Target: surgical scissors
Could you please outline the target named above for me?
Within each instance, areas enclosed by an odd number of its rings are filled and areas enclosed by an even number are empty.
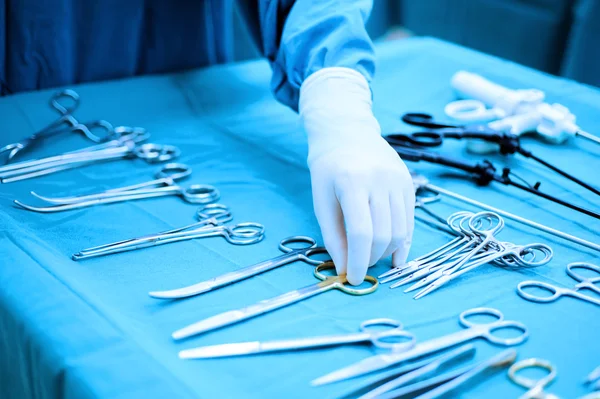
[[[517,289],[517,293],[523,298],[529,301],[543,303],[547,303],[556,301],[562,296],[571,296],[584,301],[600,306],[600,298],[594,298],[578,292],[583,289],[588,289],[600,295],[600,288],[594,284],[600,281],[600,267],[589,263],[581,262],[576,262],[568,265],[565,271],[570,277],[579,282],[573,289],[569,289],[560,287],[539,281],[524,281],[518,284]],[[530,287],[541,289],[550,292],[551,296],[541,296],[526,292],[525,288],[532,288]],[[581,269],[596,272],[598,276],[590,278],[585,277],[576,273],[573,269]]]
[[[305,236],[292,236],[282,240],[279,244],[279,248],[284,254],[279,256],[232,272],[226,273],[217,277],[182,288],[165,291],[156,291],[148,293],[151,297],[159,299],[180,299],[202,294],[251,277],[256,275],[299,260],[313,265],[317,266],[325,262],[310,257],[319,254],[328,253],[324,247],[317,247],[317,243],[313,238]],[[291,247],[290,244],[306,244],[306,246],[298,248]]]
[[[350,295],[366,295],[374,292],[378,287],[378,283],[377,279],[371,276],[367,275],[364,280],[371,285],[365,288],[356,288],[349,285],[345,274],[334,276],[329,276],[321,273],[326,270],[335,270],[335,265],[331,262],[325,262],[314,269],[313,273],[315,277],[321,281],[315,284],[307,286],[255,304],[241,309],[226,312],[200,321],[176,331],[172,334],[172,338],[177,340],[186,338],[237,323],[260,315],[292,304],[308,298],[334,289]]]
[[[461,331],[417,344],[413,349],[402,353],[380,354],[363,360],[312,381],[311,385],[323,385],[356,377],[388,368],[399,363],[419,358],[478,338],[482,338],[495,345],[504,346],[514,346],[523,343],[528,337],[528,330],[524,324],[514,321],[505,321],[502,312],[492,308],[474,308],[462,312],[459,317],[460,324],[466,328]],[[514,329],[520,331],[520,335],[508,339],[494,334],[496,331]],[[495,317],[495,321],[488,323],[480,323],[469,321],[468,318],[474,316],[487,316]]]
[[[392,134],[386,136],[386,140],[392,145],[410,147],[440,147],[445,139],[476,139],[498,144],[501,155],[506,155],[518,153],[522,156],[533,160],[577,184],[600,196],[600,190],[539,157],[527,149],[523,148],[517,135],[496,130],[487,125],[480,124],[463,126],[436,122],[431,115],[422,113],[407,113],[402,116],[402,120],[408,124],[425,128],[428,130],[409,134]]]
[[[191,204],[205,204],[217,201],[220,197],[220,193],[215,187],[208,185],[194,184],[185,189],[174,182],[188,177],[192,171],[190,167],[184,164],[176,163],[169,163],[162,167],[155,175],[156,179],[151,181],[113,189],[91,195],[57,198],[51,198],[40,195],[32,191],[32,195],[44,201],[55,204],[47,207],[35,207],[16,200],[13,202],[22,208],[32,211],[43,213],[48,213],[66,211],[84,208],[92,206],[133,200],[153,198],[176,195]]]
[[[414,335],[404,330],[402,325],[398,320],[384,318],[367,320],[360,324],[358,333],[345,334],[276,341],[259,342],[261,341],[214,345],[184,350],[179,352],[179,357],[183,359],[203,359],[250,355],[257,354],[332,346],[367,342],[380,349],[386,349],[396,352],[406,351],[415,346],[416,340]],[[403,339],[408,339],[408,341],[398,341]]]
[[[550,362],[546,360],[535,358],[530,358],[519,361],[511,366],[508,371],[508,377],[513,383],[529,390],[518,399],[559,399],[556,395],[544,392],[544,388],[552,383],[556,377],[557,372],[555,367]],[[538,380],[536,380],[524,377],[517,374],[518,372],[530,368],[545,369],[548,373],[546,376]]]
[[[86,137],[93,142],[100,143],[111,139],[114,134],[113,126],[108,122],[104,120],[98,120],[87,123],[81,123],[73,117],[73,113],[80,104],[80,99],[78,94],[74,90],[67,89],[56,93],[50,98],[50,106],[60,114],[59,118],[31,136],[19,142],[12,143],[0,148],[0,154],[7,152],[7,158],[5,163],[9,163],[17,154],[21,154],[39,142],[65,132],[69,131],[80,132]],[[101,129],[106,131],[106,135],[101,137],[92,133],[92,129]],[[63,105],[62,103],[65,99],[71,102],[71,105]]]
[[[109,142],[56,156],[49,157],[36,160],[16,163],[0,167],[0,182],[7,183],[23,180],[101,162],[124,159],[142,159],[149,163],[164,162],[177,158],[180,154],[180,150],[175,146],[152,144],[137,144],[149,137],[143,128],[133,128],[123,127],[118,131],[125,132],[118,138]]]
[[[213,217],[203,220],[201,216],[200,222],[179,228],[177,228],[164,232],[116,242],[82,250],[72,255],[73,260],[79,260],[125,252],[176,242],[200,238],[204,238],[220,236],[226,239],[230,244],[239,245],[248,245],[260,242],[264,237],[264,226],[258,223],[250,222],[241,223],[231,226],[224,225],[219,222]],[[192,229],[190,228],[198,226],[202,226]]]

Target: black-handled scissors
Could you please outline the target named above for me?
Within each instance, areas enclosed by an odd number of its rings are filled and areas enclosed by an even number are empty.
[[[600,190],[537,156],[522,147],[518,136],[514,134],[500,131],[490,128],[487,124],[464,125],[454,125],[436,122],[431,115],[424,113],[407,113],[402,116],[402,120],[409,125],[422,127],[428,130],[407,134],[398,133],[388,135],[384,138],[393,146],[428,148],[442,146],[444,138],[455,139],[476,139],[498,144],[500,153],[504,155],[518,153],[537,162],[590,191],[600,196]]]
[[[411,162],[424,162],[446,166],[451,168],[465,171],[475,180],[478,185],[484,186],[488,185],[493,181],[506,185],[510,185],[544,198],[582,213],[600,220],[600,214],[551,195],[539,190],[539,183],[533,186],[525,182],[525,184],[519,182],[511,179],[511,175],[516,176],[509,168],[504,168],[501,174],[497,173],[497,170],[492,163],[486,160],[480,163],[470,164],[463,161],[450,158],[426,151],[421,149],[411,148],[407,148],[401,145],[390,144],[403,160]]]
[[[445,138],[456,139],[478,139],[499,144],[501,154],[512,154],[521,150],[519,139],[516,135],[495,130],[484,124],[464,125],[455,125],[436,122],[431,115],[423,113],[407,113],[402,116],[402,120],[409,125],[418,126],[427,129],[409,134],[403,134],[399,133],[387,135],[385,139],[393,145],[427,147],[437,147],[442,145]]]

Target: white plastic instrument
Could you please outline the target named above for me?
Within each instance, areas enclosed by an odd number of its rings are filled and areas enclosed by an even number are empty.
[[[479,75],[464,71],[459,71],[452,78],[451,85],[460,97],[465,99],[449,103],[445,108],[445,113],[450,117],[468,123],[486,123],[494,129],[519,135],[528,132],[535,131],[547,140],[555,144],[563,143],[571,136],[581,136],[600,145],[600,138],[582,130],[576,123],[576,117],[565,106],[556,103],[552,104],[544,102],[545,94],[541,90],[533,89],[514,90],[501,86],[486,79]],[[487,143],[477,143],[469,144],[469,149],[474,152],[488,152],[496,147]]]

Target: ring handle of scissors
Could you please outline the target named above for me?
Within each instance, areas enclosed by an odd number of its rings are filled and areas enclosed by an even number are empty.
[[[403,330],[403,326],[402,323],[396,320],[387,318],[379,318],[364,321],[360,325],[360,331],[370,334],[372,344],[377,347],[383,349],[390,349],[396,352],[404,351],[412,349],[416,344],[416,337],[410,332]],[[391,338],[394,339],[407,339],[409,340],[397,341],[387,341]],[[385,330],[381,330],[382,327],[386,328]]]
[[[324,262],[323,260],[313,259],[310,257],[317,254],[326,253],[328,252],[322,247],[317,247],[317,243],[315,239],[307,236],[291,236],[280,241],[279,248],[284,253],[298,252],[298,255],[301,260],[312,265],[318,266]],[[292,243],[297,243],[308,244],[305,246],[292,248],[287,245]]]
[[[300,250],[304,250],[312,248],[316,248],[317,244],[316,240],[310,237],[306,236],[291,236],[281,240],[279,244],[279,248],[283,253],[288,253]],[[307,244],[301,247],[295,248],[289,247],[288,245],[294,243]]]
[[[562,295],[561,291],[562,289],[553,285],[544,282],[538,281],[528,280],[522,282],[518,284],[517,289],[518,295],[527,300],[534,302],[543,303],[547,303],[555,301]],[[544,296],[536,295],[526,292],[525,288],[531,288],[531,287],[540,289],[548,292],[552,295],[548,296]]]
[[[145,141],[150,137],[150,133],[147,132],[145,128],[140,127],[118,126],[114,128],[113,134],[116,140],[123,142],[126,141],[131,141],[135,143],[139,143]]]
[[[544,244],[540,243],[534,243],[512,248],[512,254],[521,267],[536,267],[544,265],[548,263],[553,257],[553,252],[552,248]],[[541,253],[544,257],[536,261],[537,257],[535,253]],[[533,259],[528,259],[524,257],[529,254],[533,254]]]
[[[185,201],[194,204],[206,204],[215,202],[220,199],[220,193],[216,187],[209,185],[198,184],[194,184],[183,190],[182,189],[182,194]]]
[[[221,235],[231,244],[236,245],[249,245],[257,243],[263,240],[265,235],[261,235],[253,237],[243,238],[233,237],[226,233],[222,232],[221,231]]]
[[[493,212],[480,212],[475,214],[469,219],[468,224],[470,230],[475,233],[484,236],[492,235],[496,235],[504,226],[504,220],[497,214]],[[486,220],[488,223],[484,224],[482,220]],[[481,227],[486,225],[488,227]]]
[[[415,126],[423,127],[431,129],[453,128],[457,128],[461,126],[450,124],[445,124],[439,123],[434,121],[434,117],[432,115],[425,113],[405,113],[401,118],[404,123]]]
[[[407,140],[412,144],[421,147],[432,148],[441,146],[443,143],[443,135],[439,133],[432,131],[422,131],[420,132],[415,132],[411,134],[407,135]]]
[[[160,179],[170,179],[174,181],[178,181],[186,178],[190,176],[192,172],[192,168],[185,164],[181,163],[168,163],[161,168],[155,175],[155,178]]]
[[[228,207],[224,204],[212,203],[200,208],[196,212],[196,216],[199,221],[204,221],[214,219],[218,224],[222,224],[231,221],[233,217]]]
[[[444,109],[445,114],[454,119],[465,122],[466,121],[470,122],[479,121],[489,121],[495,119],[500,119],[507,116],[504,110],[497,108],[492,108],[488,109],[484,103],[477,100],[468,99],[464,100],[459,100],[448,103]]]
[[[489,342],[497,345],[506,346],[514,346],[523,343],[528,337],[528,330],[526,326],[520,322],[503,320],[498,322],[487,325],[487,330],[483,333],[483,337]],[[496,332],[501,330],[518,330],[521,334],[514,337],[506,338],[495,335]]]
[[[459,320],[460,324],[464,327],[472,327],[484,325],[489,325],[494,324],[500,322],[504,320],[504,315],[498,310],[493,308],[477,307],[479,308],[474,308],[463,311],[459,316]],[[476,323],[467,319],[472,316],[491,316],[497,319],[491,322],[483,323]]]
[[[347,294],[354,295],[366,295],[376,291],[379,286],[379,280],[372,276],[365,276],[365,281],[371,285],[366,288],[355,288],[350,285],[349,284],[345,274],[341,274],[337,276],[329,276],[320,272],[327,270],[335,270],[335,265],[330,260],[315,267],[313,273],[316,278],[323,281],[323,286],[330,286]]]
[[[242,238],[249,238],[260,237],[264,236],[265,228],[262,224],[253,222],[243,222],[232,226],[228,226],[225,230],[227,235],[231,238],[237,239]]]
[[[431,131],[425,131],[423,132],[418,132],[410,134],[390,134],[385,136],[386,141],[392,145],[401,146],[415,146],[431,148],[441,146],[443,143],[443,137],[438,133]]]
[[[600,282],[600,268],[599,266],[590,263],[584,262],[574,262],[567,265],[566,272],[572,278],[579,282],[587,282],[592,283]],[[595,272],[599,274],[597,277],[587,278],[575,272],[574,273],[574,269],[590,270]]]
[[[72,114],[77,108],[79,106],[80,100],[78,93],[70,89],[66,89],[56,93],[51,97],[50,102],[50,106],[57,110],[61,115],[66,116]],[[61,99],[69,99],[74,103],[69,106],[65,106],[60,103]]]
[[[106,142],[114,138],[114,129],[113,125],[109,122],[105,120],[97,120],[84,124],[80,125],[80,131],[90,140],[96,143],[101,143]],[[102,130],[107,133],[101,136],[93,133],[93,130],[98,130]]]
[[[463,220],[470,218],[473,214],[472,212],[464,211],[458,211],[449,216],[447,220],[448,225],[452,230],[461,235],[466,235],[461,226]]]
[[[515,384],[528,389],[538,386],[544,387],[550,383],[556,378],[557,370],[549,361],[537,358],[528,358],[530,359],[525,359],[513,364],[508,371],[508,376]],[[548,374],[542,378],[537,380],[518,375],[518,372],[530,368],[538,368],[546,370]]]
[[[161,145],[149,143],[138,146],[133,149],[133,154],[137,157],[146,161],[150,163],[157,163],[169,161],[176,158],[180,155],[180,151],[177,147],[169,145]]]

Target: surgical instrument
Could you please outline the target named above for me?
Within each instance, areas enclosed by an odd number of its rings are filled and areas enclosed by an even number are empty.
[[[168,230],[153,234],[146,235],[138,238],[122,240],[117,242],[102,245],[94,247],[81,251],[76,254],[72,255],[72,259],[75,260],[86,259],[77,257],[85,254],[100,251],[115,246],[130,243],[139,239],[153,238],[159,235],[174,233],[182,231],[193,227],[206,226],[210,225],[215,226],[221,225],[232,220],[232,215],[229,209],[225,204],[209,204],[197,210],[196,216],[199,221],[185,226]]]
[[[566,272],[570,277],[579,282],[573,289],[569,289],[560,287],[539,281],[524,281],[518,284],[517,289],[517,293],[523,298],[529,301],[541,303],[547,303],[556,301],[562,296],[569,296],[600,306],[600,296],[596,298],[578,292],[583,289],[588,289],[600,295],[600,287],[596,286],[595,283],[600,282],[600,267],[589,263],[581,262],[577,262],[567,265]],[[550,296],[542,296],[526,292],[526,288],[534,288],[541,289],[550,293]],[[574,271],[575,269],[586,270],[595,272],[598,276],[590,278],[580,275]]]
[[[56,156],[30,161],[11,164],[0,168],[0,182],[8,183],[46,175],[60,171],[72,169],[97,163],[115,160],[140,158],[149,163],[164,162],[177,158],[180,153],[179,148],[169,145],[147,144],[138,145],[139,141],[144,140],[148,137],[143,131],[132,128],[132,132],[108,143]]]
[[[79,132],[92,141],[98,143],[106,141],[111,139],[114,133],[113,126],[108,122],[104,120],[99,120],[87,123],[81,123],[73,117],[73,113],[80,104],[80,99],[78,94],[74,90],[67,89],[56,93],[50,98],[50,106],[61,114],[59,118],[31,136],[20,141],[5,146],[0,149],[0,154],[7,152],[7,158],[5,163],[12,161],[18,154],[20,155],[33,147],[40,142],[65,132]],[[91,132],[97,128],[106,131],[106,136],[98,136]],[[65,106],[61,103],[65,100],[65,99],[73,104]]]
[[[394,288],[422,279],[404,292],[409,292],[419,288],[427,286],[414,297],[418,299],[448,282],[478,267],[491,262],[495,262],[504,267],[537,267],[548,263],[552,257],[552,249],[544,244],[531,244],[520,246],[504,242],[500,242],[493,236],[500,231],[504,224],[503,220],[498,215],[491,212],[481,212],[477,214],[472,214],[464,212],[457,212],[448,219],[449,226],[458,233],[462,233],[462,237],[458,237],[427,255],[417,260],[398,266],[378,277],[385,278],[380,282],[384,283],[400,278],[404,278],[390,287]],[[536,252],[542,253],[543,257],[536,261]],[[468,229],[463,226],[464,220],[468,221]],[[481,227],[484,221],[488,223],[488,227]],[[453,225],[458,221],[458,227]]]
[[[506,155],[518,153],[524,157],[531,159],[546,167],[599,196],[600,190],[593,186],[570,174],[522,147],[519,137],[513,134],[497,131],[485,125],[470,125],[465,126],[436,122],[431,115],[422,113],[407,113],[402,116],[402,120],[408,124],[427,128],[427,130],[410,134],[390,134],[385,137],[388,142],[395,146],[414,147],[426,147],[430,148],[441,146],[446,138],[451,139],[475,139],[499,145],[500,153]]]
[[[556,377],[557,372],[555,367],[547,360],[535,358],[528,358],[520,361],[512,365],[508,371],[508,378],[514,383],[528,390],[524,395],[520,396],[520,399],[559,399],[556,395],[544,392],[544,389],[553,382]],[[549,373],[538,380],[531,379],[523,376],[518,375],[518,371],[532,368],[545,369]]]
[[[544,225],[494,207],[432,184],[422,175],[411,172],[413,183],[417,191],[421,190],[425,190],[450,197],[462,202],[464,202],[476,207],[496,213],[504,217],[555,236],[584,246],[600,252],[600,245],[563,232]]]
[[[455,362],[463,357],[473,357],[475,353],[475,347],[471,344],[466,344],[426,363],[425,365],[407,373],[397,377],[387,382],[380,385],[376,388],[361,396],[357,399],[374,399],[385,393],[396,389],[418,379],[438,371],[449,363]]]
[[[441,266],[434,271],[430,269],[430,273],[420,281],[404,292],[409,292],[428,285],[413,298],[418,299],[439,288],[448,282],[480,266],[499,259],[509,256],[515,262],[512,266],[518,265],[524,267],[537,267],[546,264],[552,259],[553,253],[551,248],[543,244],[536,243],[520,246],[508,243],[501,243],[493,238],[494,234],[497,230],[493,227],[487,230],[478,228],[472,223],[478,217],[486,216],[477,213],[469,219],[469,226],[473,232],[480,236],[484,237],[474,249],[456,263],[452,263]],[[482,249],[492,242],[495,248],[490,251],[487,256],[477,259],[472,260],[472,256]],[[540,260],[536,260],[535,251],[539,251],[544,257]],[[526,256],[533,253],[533,260],[526,259]]]
[[[495,181],[505,185],[512,186],[536,195],[579,212],[600,220],[600,214],[546,193],[539,190],[539,182],[534,185],[518,182],[512,179],[510,175],[517,176],[508,168],[504,168],[501,175],[496,173],[496,168],[489,161],[485,160],[481,163],[473,165],[457,160],[445,157],[425,151],[412,148],[407,148],[399,146],[393,146],[397,153],[404,161],[417,162],[424,161],[429,163],[438,164],[465,171],[480,186],[486,186]]]
[[[226,239],[230,244],[239,245],[248,245],[260,242],[264,237],[264,226],[258,223],[250,222],[239,223],[231,226],[202,221],[200,221],[201,227],[197,227],[199,223],[195,223],[185,227],[173,229],[166,232],[129,239],[82,250],[72,255],[73,260],[80,260],[95,257],[103,256],[135,250],[177,242],[201,238],[206,238],[220,236]]]
[[[521,116],[531,119],[524,130],[511,129],[513,133],[518,134],[534,130],[548,140],[557,144],[564,142],[570,136],[581,137],[600,145],[600,138],[585,131],[576,125],[576,118],[567,107],[557,103],[551,104],[543,102],[546,95],[538,89],[512,90],[492,82],[479,75],[464,71],[459,71],[452,77],[451,84],[460,96],[468,99],[451,102],[446,106],[445,111],[448,116],[461,121],[479,121],[499,119],[514,116]],[[486,106],[493,107],[487,110]]]
[[[590,384],[591,385],[593,390],[600,390],[600,366],[599,366],[593,370],[587,377],[585,381],[586,384]]]
[[[408,350],[415,346],[416,340],[414,335],[404,330],[402,325],[398,320],[381,318],[367,320],[360,324],[358,333],[343,334],[276,341],[258,341],[207,346],[184,350],[179,352],[179,358],[184,359],[203,359],[250,355],[274,352],[298,350],[367,342],[380,349],[386,349],[395,352],[400,352]]]
[[[185,188],[174,183],[189,176],[192,171],[187,165],[176,163],[168,163],[156,173],[156,179],[148,182],[112,189],[99,193],[74,197],[52,198],[43,196],[31,191],[32,195],[44,201],[54,204],[46,207],[36,207],[14,200],[15,204],[25,209],[36,212],[47,213],[66,211],[84,208],[92,206],[142,199],[170,196],[178,196],[188,203],[197,204],[205,204],[217,201],[220,197],[219,191],[214,187],[209,185],[195,184]]]
[[[379,283],[376,278],[367,275],[364,280],[371,286],[364,288],[357,288],[350,286],[346,279],[346,275],[342,274],[337,276],[329,276],[321,273],[326,270],[335,270],[335,265],[331,262],[325,262],[314,269],[313,273],[315,277],[321,281],[315,284],[307,286],[255,304],[241,309],[225,312],[220,314],[195,323],[176,331],[172,334],[172,338],[176,340],[182,339],[240,322],[260,315],[292,304],[308,298],[334,289],[350,295],[365,295],[373,293],[377,288]]]
[[[453,379],[423,394],[416,397],[415,399],[433,399],[441,396],[456,389],[467,382],[476,377],[485,371],[493,368],[506,367],[512,364],[515,360],[517,356],[516,350],[512,349],[507,349],[488,359],[477,364],[468,371]]]
[[[422,392],[452,380],[462,375],[472,369],[472,366],[468,365],[448,372],[441,375],[437,376],[395,389],[389,392],[377,396],[377,399],[392,399],[401,398],[410,395],[414,396],[417,392]]]
[[[322,385],[357,377],[370,373],[385,369],[397,364],[419,358],[478,338],[482,338],[495,345],[504,346],[514,346],[522,343],[528,338],[528,330],[524,324],[514,321],[505,321],[502,312],[492,308],[473,308],[460,313],[459,320],[464,329],[455,333],[419,343],[409,351],[397,354],[380,354],[363,360],[312,381],[311,385]],[[495,321],[488,323],[480,323],[469,321],[468,318],[474,316],[485,316],[487,315],[495,317]],[[493,333],[508,329],[518,330],[522,334],[509,338],[504,338]]]
[[[299,260],[312,265],[317,266],[325,262],[311,257],[320,254],[327,254],[325,247],[318,247],[316,242],[313,238],[305,236],[292,236],[282,240],[279,244],[279,248],[284,254],[232,272],[226,273],[217,277],[185,287],[166,291],[154,291],[149,293],[150,297],[161,299],[178,299],[185,298],[205,293],[248,278],[256,275]],[[307,246],[299,247],[292,247],[291,244],[304,244]]]

